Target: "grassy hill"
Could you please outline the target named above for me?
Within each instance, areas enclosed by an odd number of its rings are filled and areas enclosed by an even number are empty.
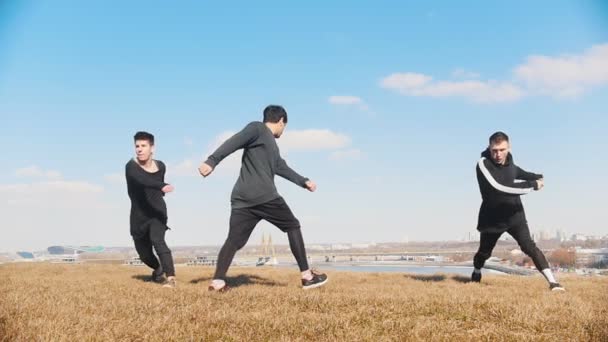
[[[198,267],[178,267],[178,289],[166,289],[143,280],[150,274],[146,268],[117,265],[68,265],[35,263],[0,265],[0,341],[50,340],[55,341],[112,340],[135,341],[202,340],[266,341],[271,340],[295,341],[420,340],[503,340],[608,341],[608,278],[565,276],[560,279],[568,291],[564,293],[550,293],[542,277],[486,276],[482,284],[468,283],[465,278],[449,275],[422,276],[399,274],[329,272],[330,281],[326,287],[307,291],[300,290],[297,269],[249,268],[231,268],[229,275],[233,291],[224,294],[208,292],[206,288],[214,269]]]

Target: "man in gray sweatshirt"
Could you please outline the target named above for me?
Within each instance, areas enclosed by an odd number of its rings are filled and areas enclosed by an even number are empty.
[[[278,175],[312,192],[316,191],[316,184],[307,178],[303,177],[289,167],[281,156],[275,140],[281,136],[287,124],[287,113],[282,106],[270,105],[264,109],[263,122],[251,122],[242,130],[227,140],[200,165],[199,172],[203,177],[207,177],[223,159],[239,149],[243,149],[242,164],[239,177],[232,191],[230,225],[228,237],[219,253],[214,279],[209,287],[209,291],[224,291],[228,289],[225,280],[226,273],[237,251],[245,245],[258,222],[264,219],[287,233],[291,250],[301,271],[302,289],[309,289],[324,285],[327,281],[327,275],[313,271],[309,268],[299,222],[278,192],[274,183],[274,176]]]

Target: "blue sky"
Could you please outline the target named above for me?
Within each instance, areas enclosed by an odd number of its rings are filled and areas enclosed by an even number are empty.
[[[122,175],[124,165],[132,154],[132,134],[145,129],[157,135],[157,157],[170,165],[168,179],[178,190],[167,197],[172,231],[167,238],[172,245],[220,244],[227,233],[230,191],[238,172],[238,156],[220,166],[217,173],[204,180],[196,177],[196,166],[218,143],[250,121],[260,120],[262,108],[271,103],[284,105],[291,116],[287,134],[279,143],[292,168],[318,182],[320,191],[311,194],[278,179],[279,189],[303,224],[305,239],[310,242],[347,242],[460,239],[474,229],[480,200],[473,167],[490,134],[502,129],[511,135],[516,163],[526,169],[546,174],[546,189],[525,197],[528,219],[533,230],[563,229],[571,233],[606,234],[605,199],[608,183],[605,179],[608,78],[608,6],[598,1],[519,1],[489,5],[483,1],[457,2],[314,2],[294,5],[281,2],[210,4],[187,2],[155,5],[141,1],[67,1],[7,2],[0,4],[0,143],[3,149],[0,213],[5,219],[0,250],[43,248],[52,244],[81,244],[130,245],[128,222],[129,205]],[[262,231],[273,232],[276,241],[284,241],[280,232],[263,223],[252,239],[257,240]]]

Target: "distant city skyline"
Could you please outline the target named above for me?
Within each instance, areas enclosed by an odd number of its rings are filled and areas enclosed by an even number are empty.
[[[479,242],[479,232],[468,232],[464,238],[457,240],[435,241],[390,241],[378,242],[374,241],[362,242],[350,242],[346,241],[338,242],[319,242],[311,244],[306,248],[311,250],[320,249],[334,249],[338,250],[351,249],[366,249],[385,244],[410,244],[414,245],[421,244],[432,244],[470,242]],[[577,233],[570,234],[561,230],[557,230],[553,234],[546,230],[531,232],[533,239],[538,242],[554,241],[563,242],[579,242],[597,239],[598,240],[608,240],[608,233],[603,235],[588,235]],[[128,245],[120,246],[109,246],[93,245],[79,246],[59,244],[36,250],[26,248],[18,250],[0,250],[0,253],[11,253],[24,252],[29,253],[36,252],[40,252],[52,249],[57,250],[63,249],[70,250],[80,250],[95,253],[108,249],[122,248],[131,249],[134,247]],[[222,244],[210,245],[194,245],[176,245],[175,248],[220,248]],[[263,241],[257,241],[251,240],[247,248],[256,248],[264,245]],[[279,232],[271,233],[263,232],[273,240],[282,233]],[[506,233],[500,239],[504,241],[514,241],[510,235]],[[272,243],[276,246],[289,246],[281,240],[281,243]]]

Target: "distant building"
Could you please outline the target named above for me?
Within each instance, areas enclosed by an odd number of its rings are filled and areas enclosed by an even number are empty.
[[[351,247],[350,245],[342,244],[332,244],[330,249],[335,251],[338,250],[346,250],[351,249]]]
[[[131,259],[125,260],[125,265],[134,266],[144,266],[144,264],[140,259],[139,257],[132,257]]]
[[[551,240],[551,238],[550,233],[546,230],[542,230],[540,233],[540,241],[546,241]]]
[[[436,255],[428,255],[430,256],[421,257],[423,258],[422,260],[426,262],[431,262],[440,263],[447,262],[451,262],[454,260],[451,258],[446,256]]]
[[[430,261],[430,260],[426,258],[429,258],[429,256],[419,255],[402,255],[401,258],[401,260],[406,261],[419,262]]]
[[[581,234],[573,234],[571,238],[572,241],[587,241],[587,237],[585,235]]]
[[[104,251],[106,249],[102,246],[51,246],[47,248],[47,252],[52,255],[80,254],[83,253],[99,253]]]
[[[58,263],[71,264],[80,263],[80,261],[78,258],[78,256],[63,256],[63,257],[51,260],[52,263]]]
[[[35,257],[33,253],[31,252],[17,252],[17,255],[24,259],[32,259],[32,261]]]
[[[555,236],[555,240],[560,241],[558,242],[563,242],[567,240],[567,236],[565,232],[562,230],[557,228]]]
[[[601,262],[608,263],[608,248],[592,249],[588,249],[578,248],[575,250],[576,256],[576,261],[577,265],[583,266],[587,266],[592,264]]]
[[[204,256],[197,256],[197,257],[188,261],[187,264],[189,266],[215,266],[217,262],[217,258],[216,257]]]
[[[479,234],[476,232],[474,232],[468,231],[465,237],[465,241],[468,242],[474,242],[479,240]]]

